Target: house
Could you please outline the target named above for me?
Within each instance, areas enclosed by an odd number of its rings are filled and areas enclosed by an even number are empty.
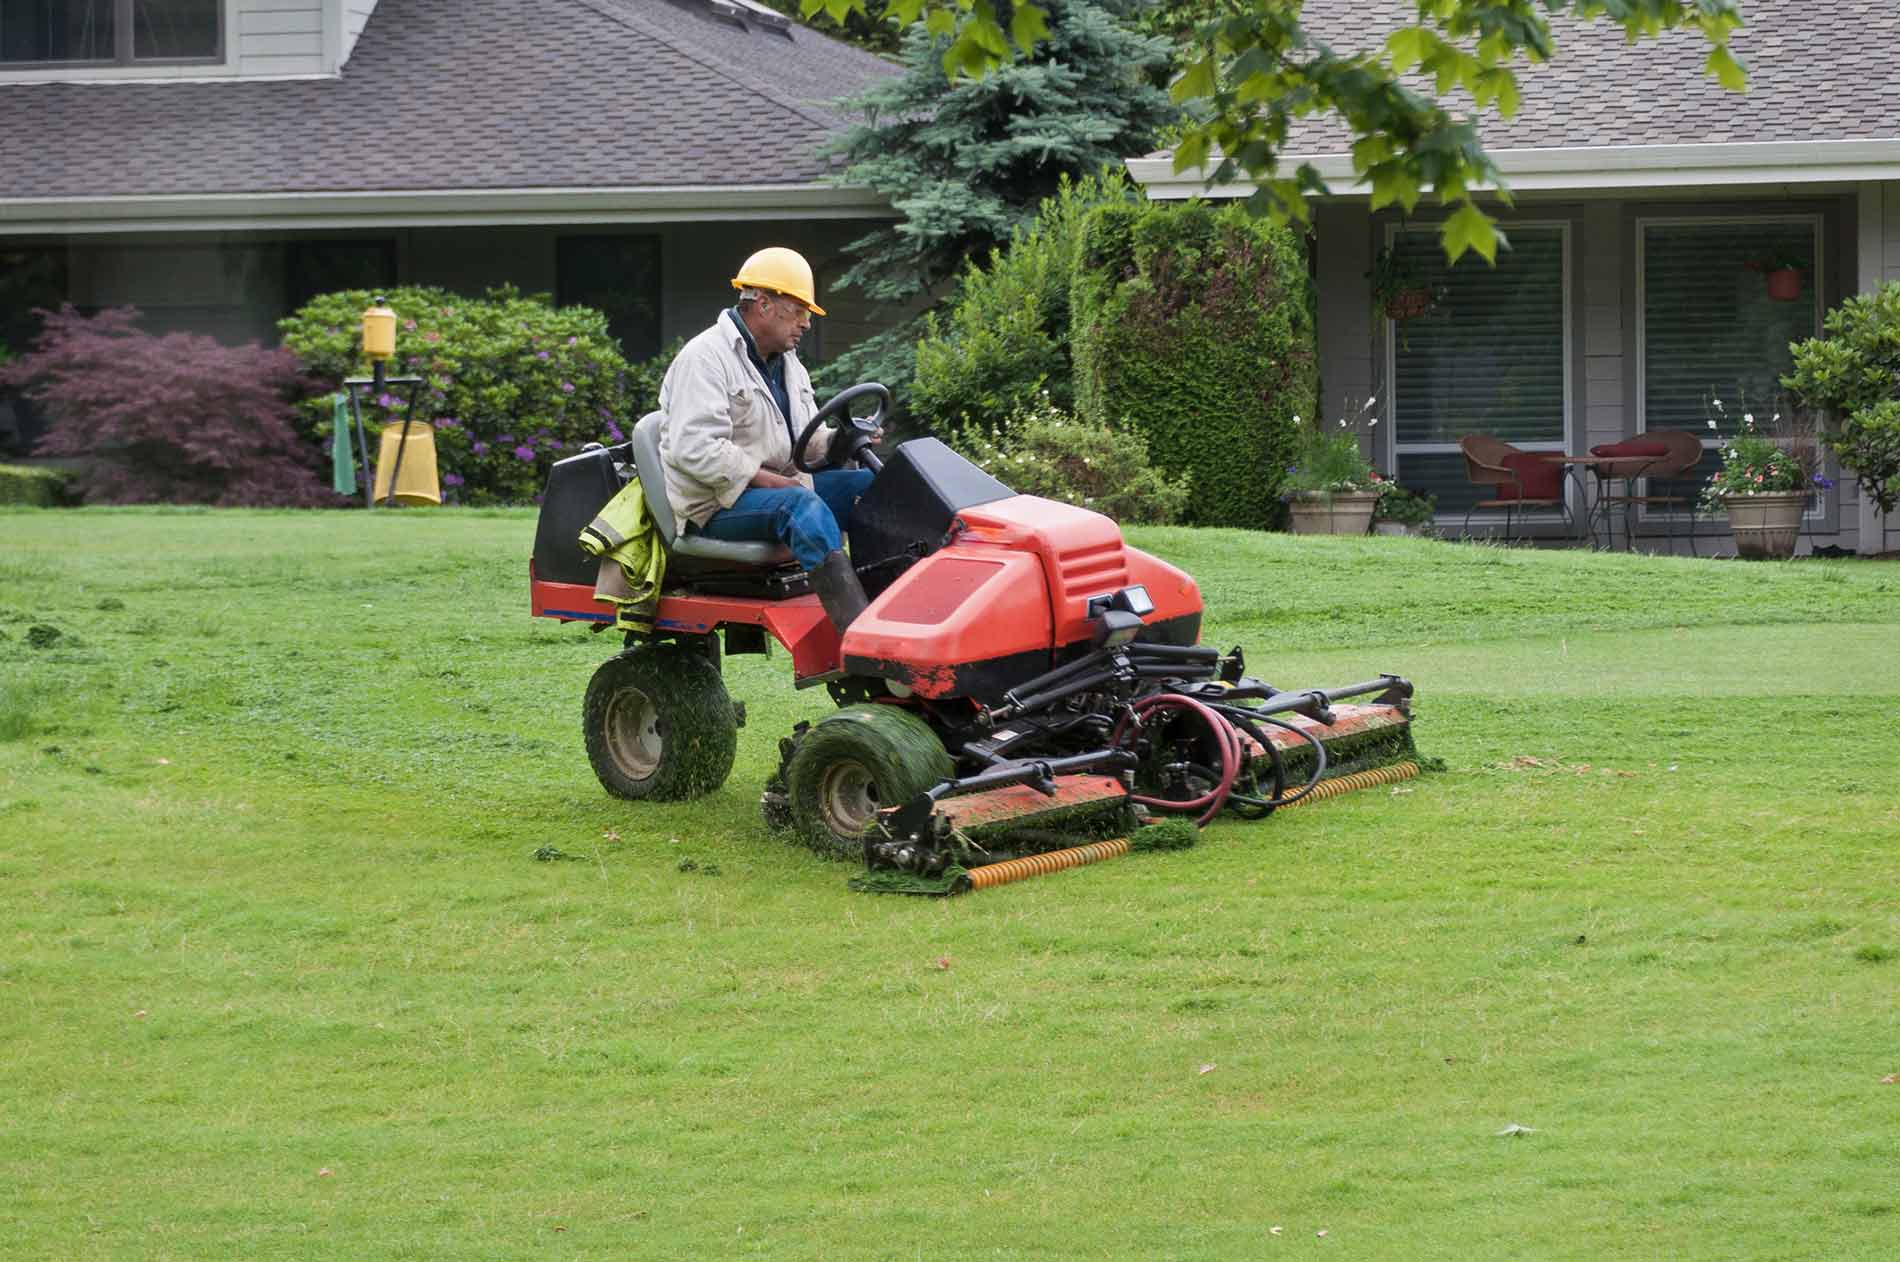
[[[1355,189],[1345,129],[1330,119],[1301,120],[1283,152],[1285,169],[1311,160],[1335,191],[1313,207],[1324,413],[1376,393],[1381,399],[1375,461],[1407,483],[1437,494],[1442,521],[1457,525],[1474,497],[1456,445],[1460,434],[1485,431],[1527,449],[1577,452],[1652,430],[1693,430],[1705,438],[1702,478],[1718,464],[1710,418],[1770,417],[1790,340],[1819,335],[1824,312],[1845,297],[1900,278],[1900,82],[1890,55],[1900,43],[1900,5],[1848,0],[1740,0],[1747,25],[1731,42],[1750,75],[1746,94],[1729,93],[1701,73],[1708,45],[1693,30],[1631,45],[1614,24],[1557,21],[1555,61],[1519,70],[1524,102],[1515,118],[1481,117],[1483,143],[1512,188],[1513,207],[1491,203],[1513,247],[1492,267],[1472,258],[1447,268],[1434,234],[1440,210],[1422,201],[1412,216],[1371,211],[1364,187]],[[1900,521],[1883,522],[1849,479],[1813,499],[1803,542],[1877,552],[1900,548]],[[1375,48],[1416,13],[1411,0],[1306,0],[1303,20],[1314,37],[1341,50]],[[1398,321],[1375,309],[1370,272],[1382,250],[1416,266],[1441,297],[1430,315]],[[1127,164],[1152,199],[1237,195],[1248,187],[1206,189],[1201,172],[1176,173],[1167,154]],[[1799,269],[1799,287],[1771,294],[1766,273],[1784,262]],[[1659,511],[1644,514],[1638,528],[1659,535],[1674,524]]]
[[[830,318],[817,322],[806,348],[820,358],[864,334],[875,314],[849,293],[830,293],[845,245],[892,212],[875,194],[830,182],[836,163],[820,151],[846,124],[831,102],[896,71],[881,59],[820,35],[751,0],[12,0],[0,5],[0,342],[20,348],[38,325],[30,309],[69,300],[83,310],[132,303],[154,331],[191,328],[231,341],[275,340],[275,321],[315,293],[341,288],[433,283],[469,293],[502,283],[603,309],[632,359],[703,327],[732,296],[726,282],[744,257],[763,244],[789,244],[812,258]]]

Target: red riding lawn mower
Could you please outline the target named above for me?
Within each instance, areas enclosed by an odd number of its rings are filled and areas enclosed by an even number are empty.
[[[780,764],[762,794],[766,823],[825,854],[864,861],[857,888],[952,894],[1140,849],[1177,848],[1193,840],[1192,826],[1154,822],[1167,815],[1205,825],[1226,810],[1243,818],[1418,774],[1410,727],[1411,683],[1393,674],[1336,688],[1283,690],[1246,675],[1243,654],[1200,645],[1202,598],[1189,574],[1125,544],[1116,522],[1084,508],[1016,493],[932,437],[905,442],[884,462],[870,447],[892,398],[880,384],[847,389],[822,409],[794,444],[798,467],[819,424],[837,422],[828,462],[859,462],[877,475],[854,511],[848,547],[871,603],[840,636],[787,551],[775,545],[716,541],[678,529],[666,500],[658,447],[659,414],[643,419],[626,445],[594,448],[555,464],[546,488],[531,563],[533,615],[610,626],[615,607],[595,597],[600,561],[580,549],[579,532],[635,476],[669,555],[653,632],[627,634],[624,650],[598,668],[586,691],[583,735],[592,767],[608,792],[629,799],[682,799],[713,792],[730,773],[744,711],[729,698],[721,677],[722,654],[769,653],[768,637],[789,649],[796,688],[825,687],[836,708],[780,740]],[[868,399],[876,411],[854,418],[851,408]]]

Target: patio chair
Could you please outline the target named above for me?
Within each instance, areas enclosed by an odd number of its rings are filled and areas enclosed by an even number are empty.
[[[1465,461],[1468,479],[1474,485],[1490,488],[1490,497],[1477,500],[1467,511],[1462,534],[1469,538],[1471,515],[1479,510],[1505,510],[1504,538],[1508,541],[1514,537],[1514,528],[1521,510],[1557,509],[1568,531],[1573,524],[1563,486],[1564,466],[1489,435],[1469,433],[1458,441]]]
[[[1691,556],[1696,555],[1696,495],[1692,484],[1687,495],[1677,491],[1658,493],[1656,485],[1660,481],[1691,479],[1704,451],[1700,437],[1688,431],[1654,430],[1624,442],[1592,446],[1591,455],[1608,458],[1593,467],[1601,486],[1610,481],[1624,481],[1625,493],[1601,495],[1598,508],[1608,526],[1611,513],[1619,508],[1624,512],[1626,540],[1633,549],[1634,523],[1631,514],[1639,508],[1661,509],[1677,513],[1674,521],[1686,521]],[[1638,479],[1647,480],[1643,493],[1636,493]],[[1669,534],[1672,552],[1675,535],[1673,520]]]

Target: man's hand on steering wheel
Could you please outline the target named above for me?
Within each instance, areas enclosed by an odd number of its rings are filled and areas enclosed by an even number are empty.
[[[863,383],[842,391],[817,411],[794,442],[792,456],[794,466],[803,473],[816,473],[823,469],[840,467],[854,459],[874,470],[881,468],[882,461],[869,449],[883,438],[883,422],[892,405],[891,391],[879,383]],[[839,422],[828,449],[826,461],[819,464],[808,463],[806,454],[811,438],[825,421],[834,419]],[[873,413],[863,417],[851,416],[850,404],[867,397],[877,400]]]

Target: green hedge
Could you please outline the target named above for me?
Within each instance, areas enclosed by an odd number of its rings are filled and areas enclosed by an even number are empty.
[[[1141,432],[1159,469],[1193,479],[1190,524],[1264,528],[1277,525],[1284,512],[1278,497],[1294,442],[1296,416],[1314,414],[1318,369],[1313,299],[1303,246],[1294,233],[1249,216],[1243,207],[1188,204],[1107,205],[1089,212],[1077,248],[1071,345],[1078,409],[1084,417]]]
[[[53,468],[0,465],[0,505],[23,505],[37,507],[56,507],[68,503],[67,476],[63,471]]]

